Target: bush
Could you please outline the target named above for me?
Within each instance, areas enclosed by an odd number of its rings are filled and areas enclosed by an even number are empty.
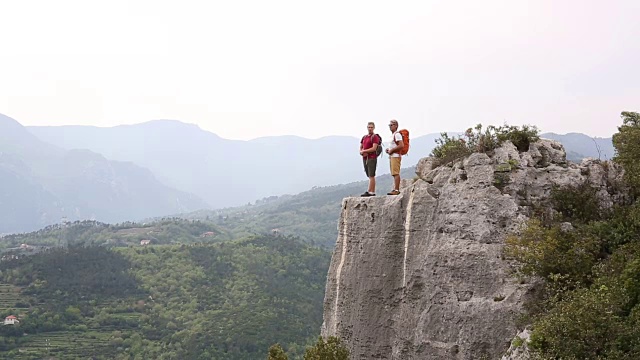
[[[561,264],[561,256],[534,256],[538,249],[534,247],[528,247],[529,254],[524,253],[525,268],[529,266],[529,273],[544,274],[544,269],[549,269],[555,260],[556,269],[564,266],[564,271],[550,271],[550,275],[545,277],[548,295],[536,309],[540,313],[534,314],[533,330],[530,347],[544,359],[636,359],[640,357],[640,242],[632,242],[619,247],[612,255],[600,261],[592,261],[589,268],[589,261],[575,261],[571,253],[581,253],[581,251],[569,251],[570,257],[565,259],[565,265]],[[538,234],[543,243],[547,241],[547,236]],[[523,237],[535,237],[524,233]],[[543,248],[543,252],[554,254],[554,251],[548,252]],[[588,280],[575,281],[581,278]]]
[[[611,254],[617,249],[622,246],[629,243],[640,243],[640,203],[636,203],[629,206],[618,206],[611,210],[607,218],[601,221],[596,221],[589,224],[589,231],[602,240],[603,244],[603,249],[606,253]]]
[[[531,338],[530,347],[539,353],[545,358],[560,359],[588,359],[605,358],[608,353],[616,350],[618,339],[626,334],[625,318],[622,311],[626,298],[625,292],[619,284],[612,283],[595,285],[590,288],[578,289],[569,294],[566,299],[553,305],[551,311],[535,323]]]
[[[510,141],[515,145],[519,152],[525,152],[529,150],[529,144],[539,140],[539,131],[536,126],[523,125],[522,127],[505,125],[497,128],[491,127],[495,132],[498,144],[501,144],[506,141]]]
[[[596,266],[594,273],[596,280],[591,286],[573,290],[547,300],[547,312],[539,316],[534,324],[531,347],[545,358],[568,358],[635,359],[640,358],[640,308],[639,304],[640,288],[640,242],[623,246],[604,262]]]
[[[562,221],[586,223],[591,221],[600,220],[603,216],[605,211],[601,207],[597,195],[597,189],[590,184],[587,180],[576,186],[567,186],[563,187],[553,186],[551,193],[551,197],[552,207],[562,215]]]
[[[472,153],[465,142],[465,140],[459,137],[455,138],[449,137],[447,133],[441,133],[441,138],[435,140],[437,146],[432,151],[430,155],[440,159],[440,163],[445,164],[464,157]]]
[[[466,139],[465,141],[468,147],[471,152],[487,152],[492,150],[498,147],[499,145],[498,139],[494,129],[497,129],[493,126],[490,126],[483,132],[481,124],[477,124],[475,128],[469,128],[465,131],[464,136]]]
[[[499,172],[498,172],[494,174],[494,176],[493,185],[497,188],[502,191],[511,181],[511,179],[509,173]]]
[[[269,348],[269,352],[267,360],[288,360],[288,357],[284,351],[280,344],[274,344]]]
[[[349,351],[339,338],[331,336],[325,341],[321,336],[313,347],[308,348],[304,355],[304,360],[349,360]]]
[[[560,289],[572,288],[591,283],[593,265],[597,263],[601,256],[601,244],[599,240],[587,231],[581,228],[570,231],[565,231],[557,224],[549,228],[542,226],[540,220],[532,219],[527,223],[526,227],[519,236],[511,236],[507,238],[504,250],[506,256],[517,260],[520,264],[519,272],[524,275],[541,277],[554,287]]]
[[[506,141],[511,141],[520,152],[528,151],[530,143],[539,140],[539,130],[534,126],[525,125],[521,127],[505,125],[499,127],[488,126],[484,131],[480,123],[474,128],[467,129],[463,136],[449,137],[447,133],[442,133],[440,138],[435,140],[437,146],[431,151],[431,156],[438,158],[441,163],[449,163],[466,156],[474,152],[489,152],[495,149]]]

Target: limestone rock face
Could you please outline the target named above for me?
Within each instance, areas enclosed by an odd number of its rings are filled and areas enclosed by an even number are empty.
[[[521,153],[509,142],[491,154],[476,153],[454,164],[436,167],[434,159],[422,159],[416,168],[417,180],[402,188],[401,195],[344,199],[338,227],[339,233],[329,271],[324,306],[323,336],[338,336],[348,344],[353,359],[498,359],[508,350],[511,341],[518,332],[515,322],[529,296],[536,290],[531,284],[519,284],[511,274],[511,264],[502,257],[502,249],[507,235],[518,231],[530,215],[532,203],[548,198],[553,186],[577,185],[585,180],[600,188],[599,195],[604,204],[613,202],[608,184],[621,176],[617,168],[586,160],[580,164],[568,163],[561,144],[555,141],[541,140],[531,145],[528,152]]]

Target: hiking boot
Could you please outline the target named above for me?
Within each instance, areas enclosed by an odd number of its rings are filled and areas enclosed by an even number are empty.
[[[375,194],[372,194],[367,191],[367,192],[364,193],[360,196],[362,197],[366,197],[375,196]]]
[[[389,195],[399,195],[400,193],[400,191],[398,190],[393,190],[390,192],[386,194]]]

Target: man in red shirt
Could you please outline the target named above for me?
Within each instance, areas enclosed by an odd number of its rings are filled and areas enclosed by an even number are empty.
[[[363,163],[366,176],[369,178],[369,182],[368,191],[362,194],[362,197],[375,196],[375,175],[377,164],[377,149],[381,144],[382,141],[380,136],[374,133],[375,125],[372,121],[367,124],[368,134],[361,139],[360,150],[360,154],[363,158]]]

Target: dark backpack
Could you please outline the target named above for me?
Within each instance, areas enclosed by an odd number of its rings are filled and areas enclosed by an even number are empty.
[[[379,143],[377,148],[376,149],[376,157],[379,157],[382,153],[383,149],[382,144],[382,139],[380,135],[379,134],[375,134],[372,136],[377,136],[378,140],[379,138]],[[364,138],[368,136],[366,135],[362,137],[361,143],[365,142],[364,141]],[[373,140],[372,138],[372,142],[373,144]]]
[[[382,144],[382,139],[380,135],[376,134],[373,135],[376,136],[377,136],[379,140],[379,143],[377,148],[376,149],[376,156],[379,157],[382,153],[383,149]]]

